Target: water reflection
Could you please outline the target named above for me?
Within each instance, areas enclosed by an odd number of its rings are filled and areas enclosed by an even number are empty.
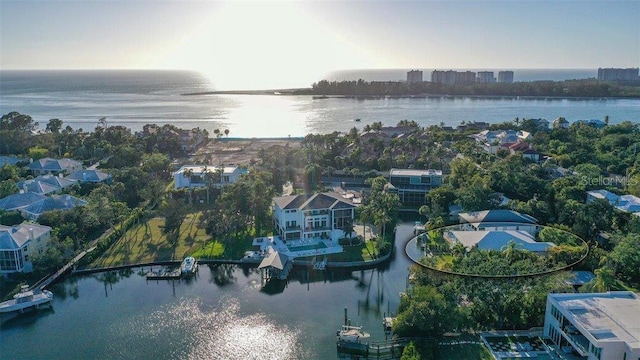
[[[152,351],[161,358],[204,359],[287,359],[304,358],[305,354],[300,351],[299,337],[300,331],[287,325],[279,324],[262,314],[244,316],[240,314],[239,300],[229,297],[225,297],[214,305],[209,305],[198,299],[183,299],[177,304],[168,304],[147,316],[135,317],[123,325],[112,328],[110,336],[116,336],[118,345],[111,348],[115,357],[138,358],[151,358],[148,353],[138,353],[139,349],[150,349],[140,345],[149,342],[161,344]]]

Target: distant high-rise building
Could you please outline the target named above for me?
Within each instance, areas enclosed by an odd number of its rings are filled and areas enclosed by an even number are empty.
[[[476,82],[481,83],[494,83],[496,82],[496,78],[494,76],[494,72],[490,71],[481,71],[477,73]]]
[[[498,82],[501,83],[513,83],[514,76],[514,72],[512,71],[500,71],[498,74]]]
[[[618,80],[625,81],[639,81],[639,68],[598,68],[598,80],[609,81],[614,81]]]
[[[451,70],[445,71],[433,70],[431,77],[431,82],[451,85],[454,84],[470,84],[475,83],[476,79],[476,73],[471,71],[461,72]]]
[[[422,82],[423,80],[423,72],[419,70],[412,70],[408,72],[407,73],[407,83],[411,84],[412,83]]]

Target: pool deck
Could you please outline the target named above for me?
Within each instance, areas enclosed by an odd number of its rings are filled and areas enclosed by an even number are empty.
[[[318,239],[312,239],[290,240],[286,244],[281,240],[279,236],[271,236],[256,238],[252,241],[254,246],[259,246],[262,253],[267,254],[273,251],[277,251],[291,258],[333,254],[336,253],[340,253],[344,251],[343,247],[336,242],[330,240]],[[308,249],[297,251],[292,251],[290,248],[305,246],[313,246],[319,243],[324,244],[325,248],[312,249]]]

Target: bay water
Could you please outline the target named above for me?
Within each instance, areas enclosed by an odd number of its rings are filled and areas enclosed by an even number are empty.
[[[412,232],[412,224],[400,224],[396,234],[396,251],[390,263],[375,269],[350,271],[340,270],[324,271],[296,268],[287,283],[279,287],[262,288],[260,272],[254,268],[244,268],[233,265],[207,266],[202,264],[196,277],[186,281],[146,280],[144,274],[149,268],[69,277],[50,288],[54,293],[52,310],[31,314],[4,322],[0,328],[0,359],[291,359],[337,359],[336,332],[343,323],[345,307],[352,325],[363,326],[374,341],[386,340],[382,325],[383,314],[397,311],[401,292],[406,291],[408,268],[411,262],[405,255],[404,247]]]
[[[146,123],[171,124],[186,128],[200,127],[212,133],[216,129],[230,129],[229,137],[274,137],[303,136],[309,133],[347,132],[353,127],[361,128],[374,122],[381,122],[386,126],[391,126],[404,119],[413,120],[422,126],[444,124],[455,127],[462,122],[479,121],[498,123],[519,118],[545,118],[550,121],[561,116],[570,121],[582,119],[602,119],[608,115],[611,123],[626,121],[640,121],[640,99],[592,99],[588,100],[562,99],[474,98],[473,97],[356,99],[352,98],[319,98],[310,96],[254,95],[215,95],[185,96],[181,94],[216,90],[214,81],[193,72],[177,71],[0,71],[0,113],[4,114],[13,111],[31,115],[43,129],[50,118],[58,118],[74,129],[93,130],[101,117],[106,117],[109,125],[122,125],[139,132]],[[330,73],[328,79],[401,80],[402,70],[361,70]],[[527,70],[521,77],[558,80],[589,76],[590,72],[585,70]]]

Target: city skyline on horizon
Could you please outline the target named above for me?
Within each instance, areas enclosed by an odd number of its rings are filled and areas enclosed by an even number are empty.
[[[225,88],[289,87],[308,84],[333,71],[391,69],[487,69],[573,69],[628,68],[640,66],[640,2],[634,1],[450,1],[432,1],[420,2],[388,1],[368,3],[352,1],[327,2],[261,1],[251,2],[201,1],[197,2],[155,1],[120,2],[42,1],[19,2],[10,0],[0,2],[0,69],[139,69],[192,70],[204,74]]]

